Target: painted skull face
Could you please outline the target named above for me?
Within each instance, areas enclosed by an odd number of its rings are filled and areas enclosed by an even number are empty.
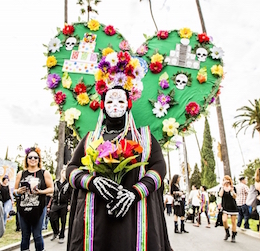
[[[125,91],[120,89],[114,89],[107,91],[105,98],[104,106],[107,114],[108,114],[109,117],[113,118],[117,118],[122,117],[125,113],[127,109],[128,105],[127,98]]]

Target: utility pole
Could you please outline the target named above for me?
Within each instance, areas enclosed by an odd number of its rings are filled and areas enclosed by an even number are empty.
[[[167,147],[167,151],[168,165],[169,181],[169,185],[171,181],[171,174],[170,161],[169,148],[170,147]]]
[[[216,100],[216,108],[218,120],[220,137],[221,145],[221,153],[223,161],[224,169],[224,175],[229,175],[231,178],[231,173],[229,161],[228,150],[227,146],[226,139],[224,124],[221,106],[219,97],[217,97]],[[202,31],[207,34],[205,24],[199,0],[196,0],[196,4],[197,6],[201,24],[202,28]]]
[[[189,173],[188,169],[187,156],[187,152],[185,139],[186,138],[182,137],[183,141],[183,148],[184,160],[184,164],[186,176],[186,191],[188,195],[190,191],[188,190],[190,190],[189,185]]]

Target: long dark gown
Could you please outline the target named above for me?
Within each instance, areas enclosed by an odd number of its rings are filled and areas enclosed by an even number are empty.
[[[85,222],[85,212],[88,205],[85,204],[87,190],[82,188],[80,184],[81,178],[87,171],[78,174],[75,180],[75,184],[76,188],[73,193],[71,207],[67,251],[74,251],[92,250],[97,251],[160,251],[170,251],[171,249],[169,242],[164,214],[163,201],[163,182],[166,172],[166,165],[159,145],[155,138],[151,134],[151,153],[148,161],[149,163],[146,167],[146,171],[152,170],[156,172],[161,181],[161,186],[158,188],[152,178],[148,176],[144,176],[141,180],[138,177],[140,168],[136,168],[126,174],[121,183],[125,188],[130,188],[140,181],[146,186],[149,192],[147,199],[147,223],[145,231],[147,232],[147,243],[146,248],[139,248],[137,244],[137,213],[138,215],[137,203],[134,204],[123,218],[117,219],[107,214],[106,203],[102,198],[95,194],[93,215],[94,219],[94,238],[93,246],[88,248],[84,248]],[[85,154],[84,149],[86,139],[86,135],[78,145],[67,168],[67,177],[68,179],[72,171],[82,166],[81,159]],[[104,140],[111,139],[111,135],[103,134]],[[129,132],[127,138],[131,137]]]

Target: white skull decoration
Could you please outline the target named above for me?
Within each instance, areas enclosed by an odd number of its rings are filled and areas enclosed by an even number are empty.
[[[184,74],[178,74],[175,79],[176,87],[178,89],[183,90],[187,84],[188,80],[188,77]]]
[[[208,53],[206,49],[202,48],[198,48],[196,51],[196,56],[197,54],[198,61],[203,62],[205,62],[207,58]]]
[[[65,44],[66,46],[66,50],[71,51],[76,44],[77,41],[75,37],[70,37],[66,40]]]

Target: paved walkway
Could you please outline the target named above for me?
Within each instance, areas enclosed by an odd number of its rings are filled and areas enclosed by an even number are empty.
[[[223,227],[214,228],[214,221],[210,229],[206,228],[206,221],[204,217],[202,217],[202,225],[198,228],[193,226],[193,224],[189,221],[186,222],[185,229],[190,232],[187,234],[174,234],[174,225],[173,216],[165,215],[166,219],[168,228],[168,233],[171,244],[174,251],[223,251],[221,250],[230,251],[250,251],[259,250],[260,241],[259,234],[250,230],[248,231],[241,231],[240,229],[236,238],[237,242],[235,243],[231,243],[230,240],[226,241],[223,240],[225,233]],[[58,240],[50,241],[51,233],[44,233],[45,251],[66,251],[67,234],[66,230],[66,236],[64,244],[59,244]],[[19,242],[4,249],[0,249],[0,251],[20,251]],[[32,242],[30,250],[34,250],[34,245]],[[157,251],[156,249],[151,251]]]

